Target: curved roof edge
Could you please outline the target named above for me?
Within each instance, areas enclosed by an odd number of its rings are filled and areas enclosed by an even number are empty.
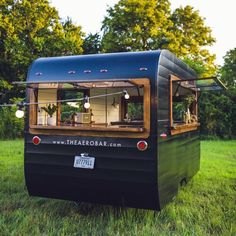
[[[186,63],[177,58],[174,54],[167,50],[156,50],[154,51],[128,52],[82,55],[55,57],[39,58],[32,63],[29,69],[27,79],[27,83],[37,83],[58,82],[88,80],[113,79],[142,78],[146,77],[151,78],[156,78],[158,67],[163,66],[171,70],[174,64],[176,74],[178,77],[178,72],[182,74],[183,70],[187,78],[196,78],[197,76],[194,70],[189,67]]]
[[[162,51],[160,50],[153,51],[129,52],[114,53],[70,56],[40,58],[34,61],[31,65],[28,72],[27,82],[42,82],[54,81],[53,82],[82,80],[105,79],[133,78],[154,77],[156,72],[160,55]]]

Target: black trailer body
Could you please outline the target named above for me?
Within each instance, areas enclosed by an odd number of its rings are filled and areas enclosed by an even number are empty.
[[[161,210],[177,194],[179,185],[182,180],[187,181],[198,172],[200,164],[200,145],[198,123],[195,119],[192,124],[185,124],[178,126],[172,122],[172,97],[176,95],[180,80],[186,81],[194,87],[195,82],[191,83],[196,77],[195,72],[166,49],[158,51],[75,56],[48,58],[42,58],[34,61],[29,70],[27,81],[27,100],[30,104],[26,121],[25,136],[25,178],[28,191],[31,196],[38,196],[86,202],[116,205],[138,208]],[[38,114],[41,103],[49,103],[54,95],[46,95],[46,100],[39,101],[41,87],[47,91],[45,84],[57,90],[55,102],[58,106],[61,101],[58,95],[65,84],[82,89],[86,89],[86,95],[90,100],[92,107],[92,99],[95,105],[99,98],[95,93],[91,95],[96,83],[110,86],[110,91],[104,90],[104,96],[106,115],[110,112],[109,94],[118,94],[120,89],[125,93],[122,83],[128,83],[128,89],[134,86],[135,96],[144,99],[143,107],[144,113],[142,122],[129,120],[128,113],[122,115],[122,105],[123,97],[119,98],[119,121],[109,121],[110,117],[106,117],[105,126],[95,121],[78,123],[62,124],[59,107],[57,111],[57,122],[55,126],[39,123],[40,118]],[[80,161],[87,157],[90,162],[76,166],[76,157]],[[117,101],[115,95],[111,95],[113,103]],[[94,106],[93,110],[99,115],[98,109]],[[172,86],[172,82],[177,82],[178,86]],[[61,110],[66,108],[62,106]]]

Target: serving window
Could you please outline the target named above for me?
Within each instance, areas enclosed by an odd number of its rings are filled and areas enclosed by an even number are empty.
[[[88,131],[93,136],[99,136],[103,130],[105,136],[109,136],[140,137],[148,137],[150,129],[150,84],[148,79],[130,79],[126,80],[103,81],[63,83],[42,83],[31,85],[30,94],[30,124],[30,133],[47,133],[50,129],[50,133],[61,134],[88,135]]]
[[[171,75],[170,80],[170,120],[171,134],[173,135],[186,132],[197,129],[199,125],[198,118],[197,103],[198,99],[198,90],[195,85],[195,81],[181,81],[181,79],[175,76]]]
[[[200,92],[205,91],[218,91],[223,89],[227,89],[223,83],[216,77],[194,78],[189,79],[183,78],[179,78],[171,74],[170,79],[170,88],[169,86],[170,94],[170,120],[171,134],[173,135],[194,130],[197,130],[198,126],[200,125],[198,121],[198,109],[197,105]]]

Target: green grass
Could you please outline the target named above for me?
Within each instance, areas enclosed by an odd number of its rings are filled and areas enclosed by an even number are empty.
[[[101,205],[83,204],[76,206],[73,202],[33,197],[28,197],[24,181],[23,168],[23,141],[19,140],[17,141],[0,141],[0,235],[56,235],[134,235],[202,235],[236,235],[236,141],[203,141],[201,144],[202,155],[201,156],[201,170],[185,187],[180,189],[178,196],[160,212],[123,208],[117,208]]]

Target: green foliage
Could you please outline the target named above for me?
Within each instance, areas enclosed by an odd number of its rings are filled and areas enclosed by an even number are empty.
[[[226,53],[224,65],[221,69],[221,78],[228,88],[229,89],[225,91],[213,92],[206,92],[202,94],[199,104],[201,128],[202,134],[207,135],[215,135],[226,138],[231,138],[236,136],[236,102],[235,104],[236,98],[236,63],[236,48]]]
[[[211,55],[205,47],[212,45],[215,41],[211,34],[211,29],[205,25],[204,18],[200,16],[198,11],[195,11],[192,6],[181,7],[176,9],[171,14],[170,3],[168,0],[120,0],[115,6],[108,9],[107,11],[108,15],[104,19],[102,27],[103,33],[102,43],[103,51],[107,52],[126,51],[155,50],[159,48],[163,48],[168,49],[182,59],[191,60],[200,64],[204,67],[204,76],[208,75],[210,76],[216,72],[216,66],[214,65],[215,55]]]
[[[221,69],[221,75],[222,80],[226,85],[229,89],[236,89],[236,48],[233,49],[227,52],[224,58],[224,64],[222,68]]]
[[[51,118],[53,115],[57,110],[57,106],[54,104],[49,104],[49,105],[45,107],[41,107],[41,109],[45,111]]]
[[[96,54],[100,52],[101,50],[101,38],[99,34],[97,33],[95,34],[90,34],[84,39],[83,48],[83,53],[86,54]]]
[[[127,109],[128,117],[132,120],[143,120],[143,104],[141,103],[134,103],[130,102],[132,103],[129,102],[127,105]]]
[[[233,134],[232,125],[232,106],[234,105],[227,91],[221,92],[223,91],[218,91],[220,92],[206,92],[201,95],[200,101],[199,103],[200,107],[199,109],[200,113],[201,133],[204,134],[213,135],[218,136],[222,138],[231,138]]]
[[[16,107],[11,108],[9,107],[2,107],[4,108],[0,108],[0,139],[13,139],[18,138],[23,136],[24,123],[24,119],[22,119],[16,118],[15,113],[17,109]]]
[[[168,29],[172,24],[171,20],[169,19],[170,15],[170,5],[169,1],[165,0],[120,0],[114,7],[107,10],[108,16],[106,16],[103,22],[102,29],[104,33],[102,40],[102,44],[104,52],[129,51],[134,51],[156,49],[162,45],[163,47],[170,35]]]
[[[183,102],[185,109],[186,112],[190,107],[190,106],[195,100],[195,96],[193,95],[188,95],[184,97]]]
[[[201,143],[201,168],[197,175],[184,187],[180,189],[179,194],[160,212],[151,211],[83,203],[77,207],[73,202],[28,196],[25,185],[23,168],[23,140],[5,141],[0,142],[0,224],[0,231],[2,236],[9,235],[115,235],[128,235],[132,236],[139,235],[171,235],[190,235],[219,236],[223,235],[232,236],[236,234],[236,223],[235,184],[236,174],[235,170],[236,166],[236,141],[210,141]]]
[[[73,115],[74,115],[79,112],[83,112],[84,111],[83,100],[80,100],[75,103],[76,106],[72,106],[66,102],[62,102],[61,107],[61,120],[64,121],[68,121],[72,119]],[[73,90],[66,90],[61,92],[61,98],[62,100],[67,99],[83,99],[84,95],[85,94],[81,91]]]
[[[212,32],[210,28],[205,25],[204,18],[199,15],[199,11],[195,11],[193,7],[188,6],[175,9],[171,16],[171,20],[173,24],[171,31],[174,37],[171,38],[170,42],[167,47],[171,51],[180,58],[184,58],[188,60],[192,60],[199,65],[203,65],[205,72],[201,71],[202,76],[211,76],[215,74],[217,67],[214,65],[215,55],[211,55],[209,51],[206,48],[206,46],[211,46],[215,41],[211,34]]]
[[[70,19],[65,20],[65,22],[61,22],[59,18],[58,13],[55,8],[50,6],[48,0],[9,0],[0,2],[0,80],[2,81],[0,84],[0,89],[10,90],[8,84],[14,81],[25,80],[27,71],[30,64],[33,60],[39,57],[68,55],[77,54],[82,53],[83,34],[80,27],[73,25]],[[25,95],[24,90],[15,87],[10,97],[19,96],[24,97]],[[7,100],[5,98],[0,98],[0,103]]]

